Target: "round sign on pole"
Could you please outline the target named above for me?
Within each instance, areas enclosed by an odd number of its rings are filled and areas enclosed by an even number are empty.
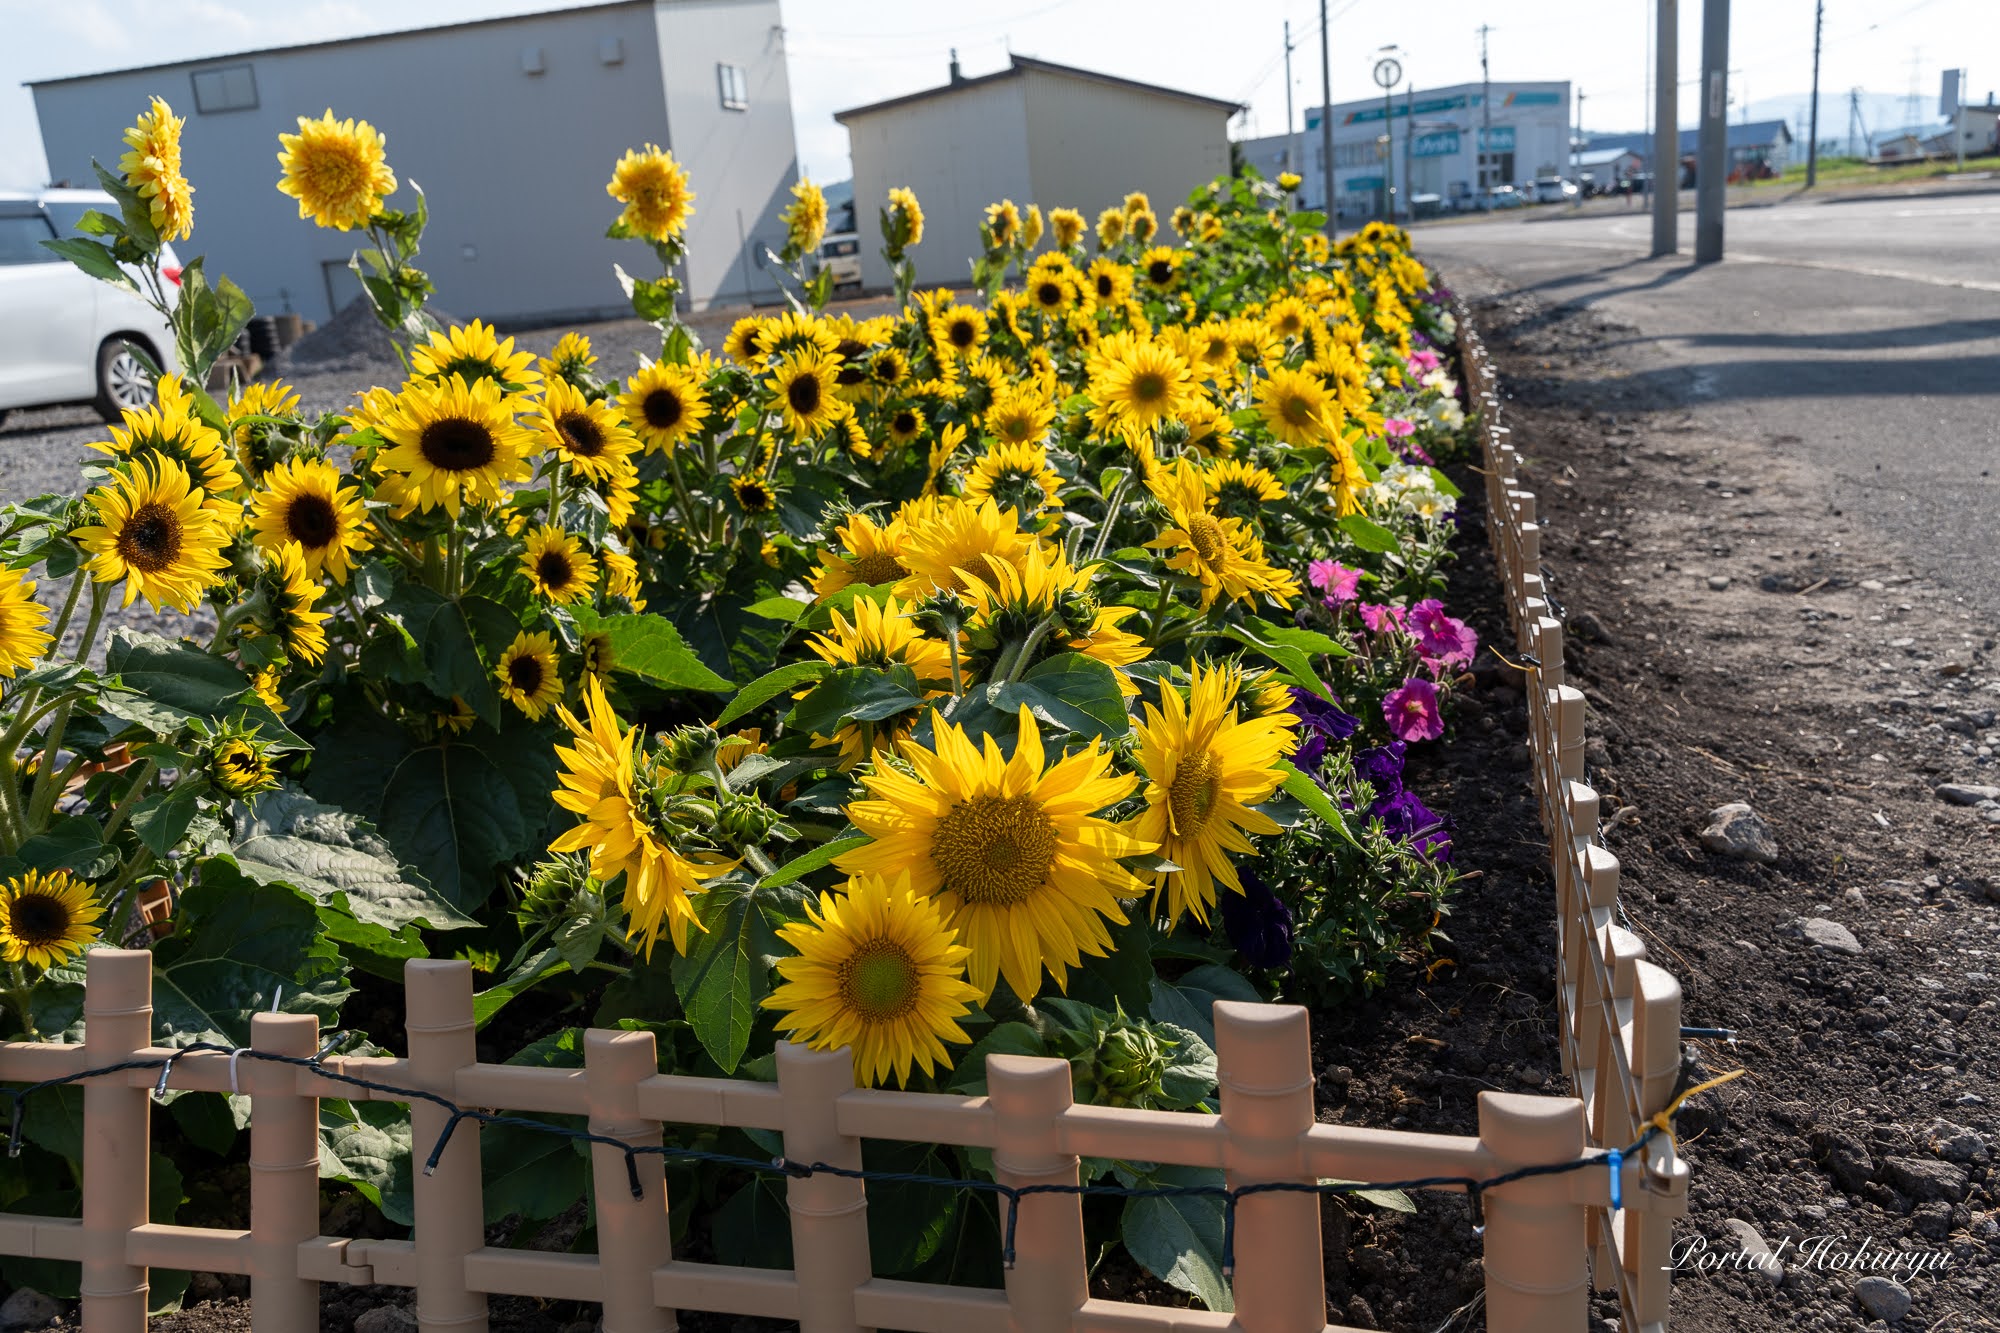
[[[1401,80],[1402,68],[1399,61],[1392,57],[1384,57],[1375,64],[1373,73],[1376,84],[1385,89],[1392,88]]]

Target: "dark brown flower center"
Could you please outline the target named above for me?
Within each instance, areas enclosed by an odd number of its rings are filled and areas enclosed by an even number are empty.
[[[893,582],[902,579],[908,572],[904,565],[891,553],[884,551],[875,551],[856,558],[853,563],[853,571],[856,582],[871,585]]]
[[[1167,385],[1165,377],[1158,372],[1146,371],[1134,376],[1131,382],[1133,401],[1144,404],[1157,403],[1167,395]]]
[[[1059,305],[1063,298],[1063,290],[1061,285],[1053,280],[1043,282],[1036,287],[1036,298],[1038,303],[1045,307],[1053,307]]]
[[[1096,295],[1101,299],[1109,299],[1115,291],[1115,283],[1110,274],[1099,274],[1095,280]]]
[[[307,492],[295,496],[285,512],[286,533],[310,551],[323,548],[334,542],[339,532],[337,513],[331,500],[324,495]]]
[[[818,411],[822,401],[822,386],[817,376],[811,373],[801,373],[786,388],[787,400],[793,411],[803,417],[812,415]]]
[[[1162,260],[1155,260],[1149,265],[1147,270],[1149,281],[1156,285],[1166,285],[1171,279],[1173,275],[1173,266],[1170,261]]]
[[[532,697],[540,691],[545,677],[544,665],[536,656],[526,654],[513,658],[508,664],[507,670],[509,684],[522,695]]]
[[[475,471],[490,465],[497,452],[497,444],[490,430],[483,423],[463,418],[449,417],[433,421],[424,427],[419,439],[419,452],[430,465],[440,470],[451,472]]]
[[[596,458],[602,454],[606,441],[605,433],[598,421],[587,413],[571,412],[557,418],[556,425],[568,452],[581,458]]]
[[[45,948],[61,942],[72,922],[72,914],[62,900],[50,894],[28,893],[11,899],[8,905],[8,929],[15,939],[26,946]]]
[[[977,339],[977,331],[972,321],[965,319],[952,321],[948,331],[949,342],[956,348],[965,349],[972,347]]]
[[[542,553],[536,564],[537,577],[550,591],[557,592],[565,590],[575,578],[575,567],[569,556],[564,551],[553,549]]]
[[[913,411],[906,409],[897,412],[892,419],[891,428],[894,433],[904,436],[914,435],[917,428],[917,420],[916,415]]]
[[[667,388],[657,388],[648,394],[642,402],[642,411],[648,425],[657,430],[671,429],[680,421],[684,413],[684,404],[676,392]]]
[[[156,573],[173,565],[182,551],[182,526],[179,516],[167,505],[154,501],[139,506],[122,526],[117,539],[117,550],[124,562],[144,573]]]

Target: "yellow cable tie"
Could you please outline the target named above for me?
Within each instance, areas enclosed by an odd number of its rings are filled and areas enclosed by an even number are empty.
[[[1539,662],[1531,657],[1524,655],[1524,663],[1511,660],[1489,644],[1488,651],[1505,665],[1511,668],[1524,673],[1533,673],[1539,670]]]
[[[1684,1102],[1696,1095],[1730,1082],[1747,1074],[1747,1069],[1739,1068],[1688,1088],[1679,1094],[1660,1112],[1651,1119],[1650,1123],[1668,1135],[1670,1143],[1678,1152],[1678,1142],[1673,1130],[1672,1117]]]

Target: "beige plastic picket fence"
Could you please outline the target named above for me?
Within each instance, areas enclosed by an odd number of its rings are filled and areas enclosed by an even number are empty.
[[[317,1327],[321,1282],[412,1287],[422,1329],[483,1333],[489,1294],[601,1303],[605,1333],[665,1333],[679,1309],[793,1320],[806,1333],[905,1328],[923,1333],[1318,1333],[1327,1328],[1319,1195],[1273,1192],[1237,1202],[1233,1314],[1148,1306],[1091,1297],[1079,1198],[1028,1194],[1019,1201],[1015,1262],[999,1291],[873,1277],[863,1181],[822,1174],[785,1182],[795,1267],[768,1271],[674,1258],[662,1159],[601,1142],[591,1147],[598,1254],[531,1253],[484,1244],[479,1122],[459,1122],[434,1172],[414,1178],[415,1225],[408,1240],[355,1239],[319,1233],[318,1101],[398,1098],[341,1081],[342,1076],[428,1092],[458,1108],[586,1116],[591,1133],[640,1148],[662,1145],[665,1126],[725,1126],[781,1133],[786,1160],[859,1169],[863,1139],[987,1147],[1005,1185],[1076,1184],[1081,1156],[1222,1169],[1229,1185],[1494,1177],[1521,1166],[1591,1161],[1589,1168],[1521,1180],[1484,1191],[1485,1321],[1496,1333],[1563,1333],[1586,1328],[1589,1289],[1617,1290],[1629,1330],[1665,1329],[1670,1228],[1686,1208],[1687,1170],[1664,1135],[1622,1165],[1617,1213],[1601,1149],[1627,1147],[1670,1099],[1678,1067],[1680,989],[1616,920],[1617,862],[1594,841],[1596,797],[1582,782],[1582,695],[1561,682],[1561,629],[1542,590],[1533,497],[1518,487],[1518,459],[1498,421],[1492,369],[1461,311],[1462,357],[1479,416],[1493,538],[1521,650],[1539,662],[1529,688],[1534,775],[1554,854],[1563,1062],[1577,1097],[1480,1093],[1477,1138],[1317,1124],[1307,1013],[1295,1005],[1215,1004],[1220,1114],[1154,1112],[1073,1104],[1069,1068],[1062,1060],[990,1056],[987,1097],[858,1089],[848,1054],[779,1045],[776,1083],[659,1074],[651,1033],[590,1030],[581,1069],[528,1068],[477,1061],[471,968],[460,961],[414,960],[405,967],[407,1057],[327,1056],[311,1066],[154,1046],[149,952],[99,948],[88,955],[82,1043],[0,1043],[0,1083],[27,1084],[130,1064],[84,1081],[81,1218],[0,1215],[0,1253],[80,1263],[85,1333],[137,1333],[145,1327],[149,1267],[248,1275],[256,1333],[300,1333]],[[147,1192],[152,1096],[160,1088],[247,1094],[251,1101],[249,1227],[231,1230],[150,1223]],[[322,1039],[311,1015],[258,1014],[251,1022],[251,1050],[308,1062]],[[421,1099],[409,1103],[419,1160],[444,1133],[451,1111]],[[634,1198],[627,1164],[637,1162],[642,1194]]]

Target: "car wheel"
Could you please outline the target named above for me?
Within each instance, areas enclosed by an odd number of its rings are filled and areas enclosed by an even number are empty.
[[[133,344],[114,338],[105,342],[98,351],[96,378],[97,392],[93,405],[106,422],[117,423],[125,411],[145,409],[155,402],[154,378],[135,352]]]

